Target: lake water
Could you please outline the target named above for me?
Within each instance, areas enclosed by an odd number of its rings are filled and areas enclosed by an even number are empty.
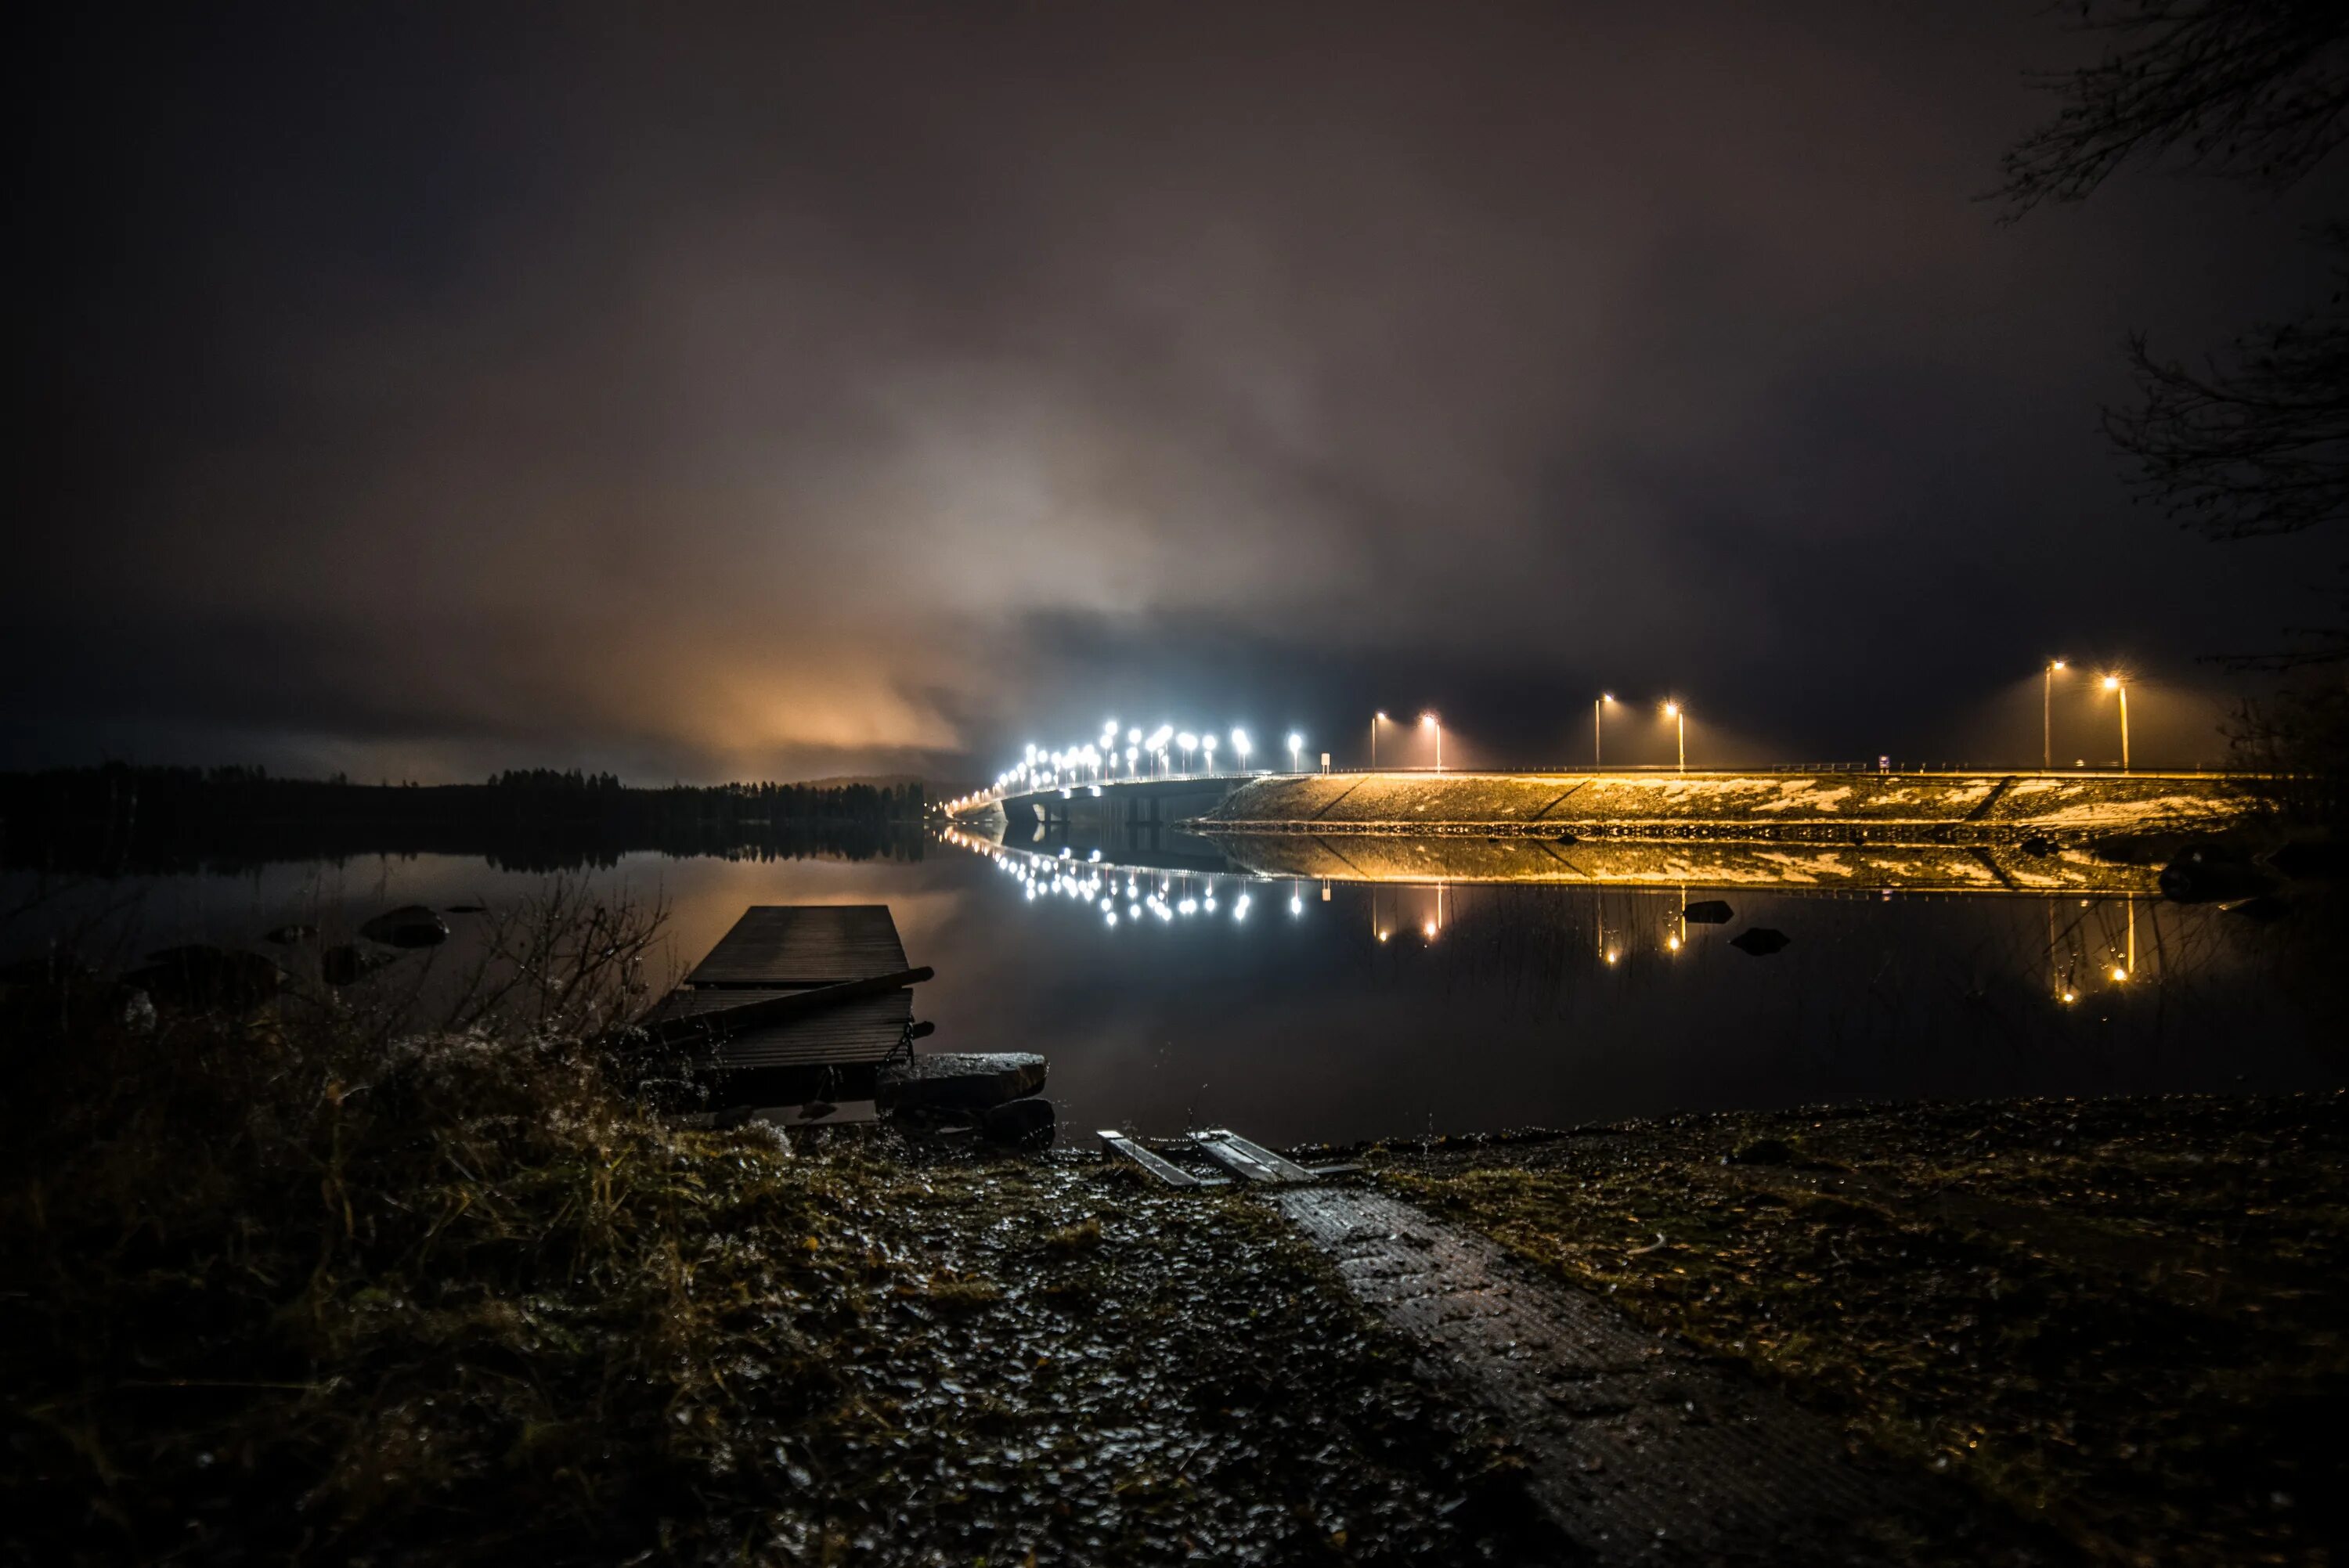
[[[914,843],[903,858],[738,860],[634,855],[574,875],[668,904],[668,973],[682,973],[752,903],[881,903],[892,907],[910,959],[938,973],[917,991],[916,1016],[936,1025],[925,1049],[1045,1052],[1065,1139],[1112,1125],[1156,1135],[1220,1124],[1278,1144],[1562,1125],[1683,1112],[1872,1100],[2330,1087],[2349,1079],[2349,1060],[2277,954],[2275,932],[2219,912],[2093,886],[2052,895],[1950,892],[1947,871],[1920,872],[1915,887],[1825,887],[1795,864],[1777,881],[1741,861],[1733,886],[1659,883],[1653,872],[1617,884],[1462,882],[1379,870],[1387,882],[1253,873],[1197,839],[1151,845],[1042,842],[1009,849],[960,835]],[[289,919],[347,928],[392,904],[505,903],[543,889],[546,878],[462,856],[414,855],[72,884],[5,928],[10,958],[67,925],[104,934],[123,954],[183,939],[246,945]],[[1729,944],[1757,924],[1791,938],[1784,951],[1756,958]],[[1733,906],[1726,924],[1689,923],[1683,907],[1711,898]],[[1445,851],[1387,843],[1386,861],[1425,851],[1441,872]]]

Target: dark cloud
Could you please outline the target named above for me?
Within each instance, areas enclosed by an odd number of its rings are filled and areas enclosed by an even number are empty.
[[[2294,208],[2152,180],[2008,229],[1979,201],[2002,148],[2044,109],[2020,77],[2075,47],[2036,6],[1706,8],[1654,17],[1556,7],[480,8],[88,16],[35,62],[31,353],[40,415],[26,544],[7,586],[6,745],[20,760],[107,748],[468,775],[504,762],[570,761],[686,776],[968,766],[1021,738],[1150,708],[1347,735],[1372,706],[1438,705],[1490,757],[1565,756],[1594,686],[1688,696],[1721,746],[1840,758],[1999,734],[1982,712],[2047,652],[2126,660],[2177,688],[2179,736],[2199,736],[2209,694],[2192,655],[2254,645],[2285,619],[2304,546],[2208,547],[2129,509],[2094,424],[2130,324],[2192,346],[2304,294]]]

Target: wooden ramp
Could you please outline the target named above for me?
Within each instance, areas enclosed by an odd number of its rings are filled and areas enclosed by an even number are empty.
[[[1105,1159],[1120,1159],[1136,1165],[1165,1185],[1177,1188],[1221,1187],[1236,1182],[1285,1186],[1314,1185],[1361,1170],[1353,1163],[1305,1167],[1223,1128],[1195,1132],[1154,1149],[1116,1130],[1099,1130]],[[1187,1169],[1176,1161],[1192,1160],[1195,1168]]]
[[[724,1095],[745,1095],[758,1103],[780,1103],[831,1090],[815,1085],[848,1071],[862,1078],[922,1032],[913,1022],[910,984],[928,971],[909,971],[903,945],[886,905],[752,906],[644,1023],[657,1036],[682,1043],[693,1070],[720,1078]]]

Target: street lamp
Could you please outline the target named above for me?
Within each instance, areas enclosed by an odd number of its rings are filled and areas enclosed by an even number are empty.
[[[2104,689],[2117,694],[2121,739],[2121,770],[2126,773],[2130,769],[2128,719],[2126,681],[2120,675],[2106,675],[2103,681]]]
[[[1296,732],[1290,732],[1287,738],[1288,748],[1291,757],[1291,772],[1301,772],[1300,752],[1304,743],[1303,737]]]
[[[1602,693],[1599,697],[1594,700],[1594,769],[1600,766],[1601,748],[1600,720],[1603,706],[1613,704],[1615,700],[1609,693]]]
[[[2065,661],[2054,658],[2047,663],[2043,673],[2043,772],[2052,769],[2052,682],[2053,675],[2066,668]]]
[[[1439,717],[1431,711],[1421,715],[1421,727],[1433,730],[1435,748],[1435,771],[1439,776],[1443,770],[1442,749],[1442,727]]]
[[[1247,759],[1252,749],[1252,743],[1244,729],[1235,728],[1231,733],[1231,739],[1239,771],[1247,771]]]
[[[1678,768],[1681,774],[1685,774],[1685,710],[1675,701],[1667,701],[1662,707],[1663,716],[1676,721],[1678,743]]]
[[[1191,771],[1191,755],[1197,748],[1198,738],[1193,732],[1183,732],[1175,738],[1177,745],[1184,755],[1185,760],[1184,770],[1186,775]]]
[[[1207,734],[1201,738],[1201,745],[1204,754],[1204,770],[1210,775],[1214,773],[1214,759],[1217,743],[1216,738],[1213,734]]]
[[[1376,740],[1380,723],[1388,721],[1388,716],[1382,711],[1374,712],[1370,729],[1371,744],[1371,770],[1376,772]]]

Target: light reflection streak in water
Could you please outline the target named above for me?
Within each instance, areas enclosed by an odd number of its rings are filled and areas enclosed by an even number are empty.
[[[981,856],[1021,885],[1024,903],[1062,897],[1097,907],[1108,930],[1140,924],[1145,912],[1170,927],[1183,928],[1221,914],[1236,924],[1246,923],[1255,901],[1247,887],[1285,884],[1288,916],[1303,919],[1305,877],[1247,870],[1175,870],[1116,862],[1093,847],[1079,861],[1070,846],[1030,850],[948,828],[944,841]],[[2122,890],[2118,895],[2076,899],[2046,897],[2046,994],[2060,1009],[2129,986],[2158,985],[2163,965],[2140,963],[2138,928],[2140,898]],[[1591,887],[1590,959],[1601,972],[1624,971],[1643,956],[1670,960],[1689,947],[1687,911],[1692,883]],[[1410,932],[1431,948],[1447,934],[1462,893],[1447,880],[1414,882],[1378,874],[1357,880],[1320,875],[1321,903],[1330,903],[1335,882],[1351,880],[1364,893],[1368,934],[1375,948],[1389,945],[1399,932]],[[1821,890],[1800,865],[1790,868],[1792,885],[1763,888],[1748,881],[1723,889],[1695,884],[1700,893],[1801,894],[1846,901],[1858,895],[1890,900],[1901,889]],[[1936,877],[1920,896],[1940,899],[1967,896]],[[1220,895],[1226,882],[1243,889],[1226,903]]]

